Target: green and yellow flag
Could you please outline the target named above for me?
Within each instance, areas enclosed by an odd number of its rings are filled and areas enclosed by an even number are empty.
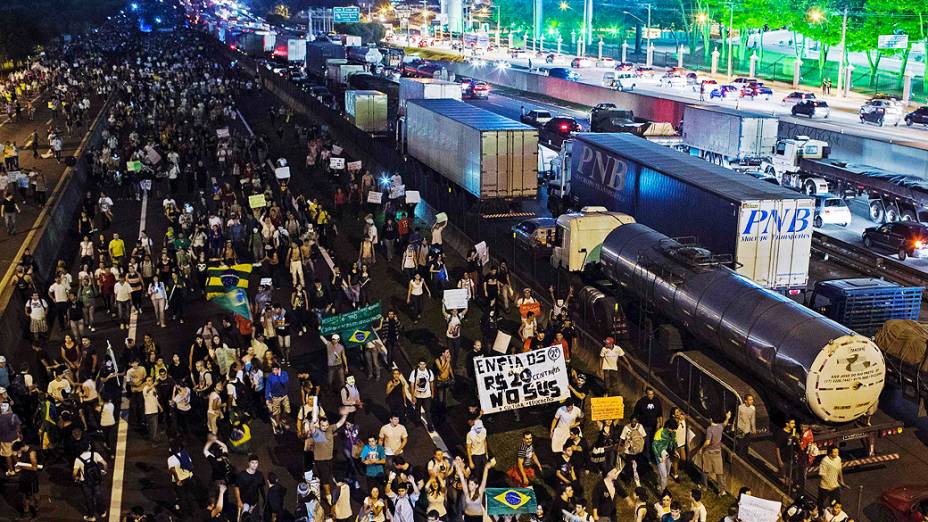
[[[535,513],[537,505],[536,497],[533,488],[486,488],[486,495],[487,515],[514,515],[526,513]]]
[[[235,288],[230,291],[216,296],[211,301],[228,311],[251,321],[251,313],[246,292],[240,288]]]
[[[206,289],[206,295],[207,299],[212,299],[217,296],[224,294],[236,288],[247,290],[249,282],[249,277],[254,267],[250,264],[237,264],[230,267],[224,265],[217,267],[209,268],[207,272]]]

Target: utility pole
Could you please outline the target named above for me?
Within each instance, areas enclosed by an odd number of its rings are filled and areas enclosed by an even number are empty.
[[[837,92],[842,93],[842,85],[844,78],[845,60],[847,55],[845,47],[846,47],[846,36],[848,13],[848,7],[845,6],[843,14],[842,29],[840,47],[841,47],[837,83]]]
[[[646,4],[647,8],[647,45],[650,49],[651,44],[651,3]]]
[[[733,73],[732,51],[733,49],[733,3],[730,3],[730,18],[728,30],[728,50],[727,73],[729,81],[731,80]]]

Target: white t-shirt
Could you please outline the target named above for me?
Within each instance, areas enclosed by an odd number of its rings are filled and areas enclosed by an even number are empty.
[[[431,389],[431,384],[434,380],[434,374],[430,369],[421,370],[417,368],[411,372],[409,381],[412,385],[414,392],[414,396],[417,398],[431,398],[432,394]]]
[[[401,423],[394,427],[393,425],[388,423],[380,428],[379,436],[383,438],[383,444],[386,455],[399,455],[402,451],[397,453],[402,443],[403,439],[408,437],[408,433],[405,427]]]
[[[109,401],[102,404],[101,414],[100,425],[104,427],[114,426],[116,424],[115,420],[114,411],[114,404]]]
[[[624,356],[625,354],[624,350],[617,345],[613,344],[611,348],[608,346],[603,346],[600,353],[602,368],[603,370],[618,371],[618,358]]]
[[[479,430],[479,434],[473,431],[469,431],[466,437],[466,441],[470,446],[471,455],[485,455],[487,451],[487,442],[486,444],[487,437],[486,430]]]
[[[156,388],[153,385],[152,387],[144,388],[142,392],[143,395],[145,415],[158,414],[158,397]]]

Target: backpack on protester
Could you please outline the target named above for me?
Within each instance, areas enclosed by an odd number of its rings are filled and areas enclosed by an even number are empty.
[[[86,460],[80,457],[77,458],[83,463],[83,478],[84,482],[94,485],[101,484],[103,481],[103,472],[99,464],[94,459],[95,452],[91,451],[89,460]]]

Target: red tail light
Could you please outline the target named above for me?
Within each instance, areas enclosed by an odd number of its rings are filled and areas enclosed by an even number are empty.
[[[567,123],[563,123],[560,125],[560,129],[563,131],[567,131],[569,130],[569,126]]]

